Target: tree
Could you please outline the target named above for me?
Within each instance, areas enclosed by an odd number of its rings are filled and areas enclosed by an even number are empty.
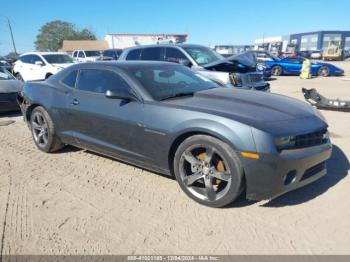
[[[13,52],[9,52],[11,53],[8,53],[5,57],[12,60],[15,59],[17,59],[18,56],[19,55]]]
[[[81,31],[77,30],[74,24],[60,20],[56,20],[48,23],[41,27],[37,36],[37,40],[35,42],[36,49],[39,51],[56,51],[62,47],[63,40],[96,40],[96,37],[92,31],[86,28],[82,29]]]

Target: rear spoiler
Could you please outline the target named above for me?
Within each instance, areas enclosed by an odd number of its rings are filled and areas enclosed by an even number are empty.
[[[337,99],[329,99],[324,97],[317,92],[316,89],[310,89],[302,88],[302,92],[306,101],[310,103],[311,105],[315,106],[319,109],[329,110],[336,111],[350,112],[350,101],[346,101]]]

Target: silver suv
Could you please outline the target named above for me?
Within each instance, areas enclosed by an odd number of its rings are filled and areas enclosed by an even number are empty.
[[[124,50],[119,59],[120,60],[138,60],[161,61],[165,61],[179,63],[189,67],[193,70],[221,85],[233,88],[238,88],[268,91],[270,88],[269,84],[264,81],[263,74],[256,71],[256,59],[255,55],[251,56],[249,53],[245,53],[238,55],[225,58],[213,50],[205,46],[188,44],[169,45],[153,45],[132,47]]]

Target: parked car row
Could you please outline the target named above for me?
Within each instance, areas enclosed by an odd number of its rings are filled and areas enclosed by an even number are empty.
[[[300,75],[303,62],[306,58],[301,56],[280,58],[267,51],[255,51],[257,56],[258,62],[263,63],[271,70],[272,75],[276,76],[285,75]],[[311,74],[314,76],[321,76],[325,77],[332,76],[340,76],[344,74],[344,70],[332,64],[318,61],[313,61],[311,64]]]

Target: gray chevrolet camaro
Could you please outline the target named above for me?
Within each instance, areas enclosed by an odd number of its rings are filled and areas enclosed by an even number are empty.
[[[26,83],[23,91],[18,98],[22,111],[30,129],[36,146],[44,152],[53,152],[68,144],[110,156],[135,165],[157,172],[175,176],[180,186],[187,195],[202,204],[214,207],[222,207],[234,201],[245,189],[247,198],[254,200],[270,199],[314,181],[326,174],[326,161],[331,155],[331,143],[329,139],[325,120],[314,108],[303,102],[279,95],[253,91],[237,90],[219,87],[215,83],[183,66],[164,62],[105,62],[76,64],[65,69],[43,82],[32,82]]]

